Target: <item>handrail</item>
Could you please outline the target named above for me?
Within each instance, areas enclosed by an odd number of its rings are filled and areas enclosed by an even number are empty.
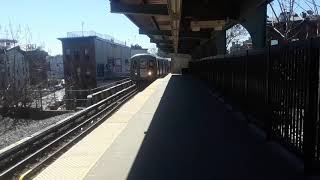
[[[107,96],[111,94],[109,93],[108,95],[107,93],[119,87],[121,87],[125,85],[129,85],[133,84],[133,81],[129,80],[127,81],[126,81],[120,84],[114,86],[110,88],[105,89],[101,91],[91,94],[87,96],[87,101],[89,105],[92,104],[93,104],[103,99],[109,97]],[[97,98],[98,96],[98,100]]]
[[[90,90],[91,94],[93,92],[98,92],[95,90],[102,91],[99,89],[103,89],[111,87],[114,85],[121,83],[124,81],[127,81],[131,79],[129,78],[125,78],[120,80],[119,81],[113,82],[109,84],[98,87]]]
[[[115,89],[113,88],[118,87],[127,83],[131,82],[131,80],[129,81],[127,81],[123,83],[116,85],[113,87],[105,89],[95,93],[89,95],[94,96],[104,92],[109,91],[112,89]]]

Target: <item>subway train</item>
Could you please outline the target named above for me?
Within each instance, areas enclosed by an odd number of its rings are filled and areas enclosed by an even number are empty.
[[[155,56],[150,54],[137,54],[133,56],[132,56],[130,60],[131,64],[130,71],[130,78],[135,81],[152,81],[160,77],[163,77],[169,73],[170,69],[170,63],[169,59]]]

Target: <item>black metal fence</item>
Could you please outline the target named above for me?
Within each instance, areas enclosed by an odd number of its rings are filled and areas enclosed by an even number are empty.
[[[320,43],[320,39],[312,39],[310,40],[294,42],[284,46],[273,46],[268,48],[257,50],[251,50],[239,53],[236,55],[228,55],[221,57],[215,57],[190,63],[191,70],[196,75],[207,81],[213,88],[224,96],[225,100],[237,107],[247,115],[249,121],[257,125],[266,131],[270,139],[277,140],[288,148],[304,158],[305,162],[305,172],[320,172],[319,166],[320,162],[320,142],[319,99],[319,79]]]

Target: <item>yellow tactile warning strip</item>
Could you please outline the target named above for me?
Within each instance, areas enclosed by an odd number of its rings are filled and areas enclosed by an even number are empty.
[[[114,114],[107,120],[85,137],[39,174],[34,179],[38,180],[63,179],[69,180],[73,180],[83,179],[85,176],[103,154],[111,145],[118,136],[126,127],[129,121],[141,108],[145,103],[152,95],[159,85],[161,80],[157,80],[144,90],[145,91],[139,93],[125,104]],[[172,74],[169,74],[166,78],[170,78]]]

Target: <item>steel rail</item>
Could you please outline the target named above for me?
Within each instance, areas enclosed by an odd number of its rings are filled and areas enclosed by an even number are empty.
[[[136,85],[131,83],[129,87],[123,85],[121,91],[117,87],[108,89],[113,92],[113,94],[97,103],[92,105],[85,109],[80,111],[75,114],[44,129],[27,138],[0,151],[0,179],[6,178],[14,176],[16,172],[20,171],[25,168],[27,164],[38,164],[37,167],[44,163],[38,162],[37,158],[41,158],[46,152],[60,144],[69,137],[74,136],[73,140],[60,147],[55,152],[50,154],[56,154],[70,145],[85,134],[85,133],[90,131],[96,125],[104,120],[108,116],[128,98],[135,94],[136,90]],[[50,156],[44,159],[49,159],[54,155]],[[114,89],[118,90],[115,93]]]
[[[44,159],[39,162],[34,166],[28,170],[23,174],[19,177],[19,180],[30,179],[36,175],[41,169],[51,162],[57,157],[67,150],[89,133],[102,123],[103,123],[108,116],[109,116],[120,106],[134,95],[135,95],[137,91],[133,91],[121,98],[121,100],[113,103],[113,104],[105,108],[99,115],[104,114],[94,122],[93,121],[96,117],[97,116],[91,118],[69,131],[58,139],[48,145],[48,149],[50,146],[54,146],[56,143],[56,141],[58,141],[65,136],[75,131],[81,131],[79,134],[74,137],[68,142],[63,145],[49,155]],[[90,126],[83,130],[81,130],[81,128],[87,125],[88,123],[89,125]]]

